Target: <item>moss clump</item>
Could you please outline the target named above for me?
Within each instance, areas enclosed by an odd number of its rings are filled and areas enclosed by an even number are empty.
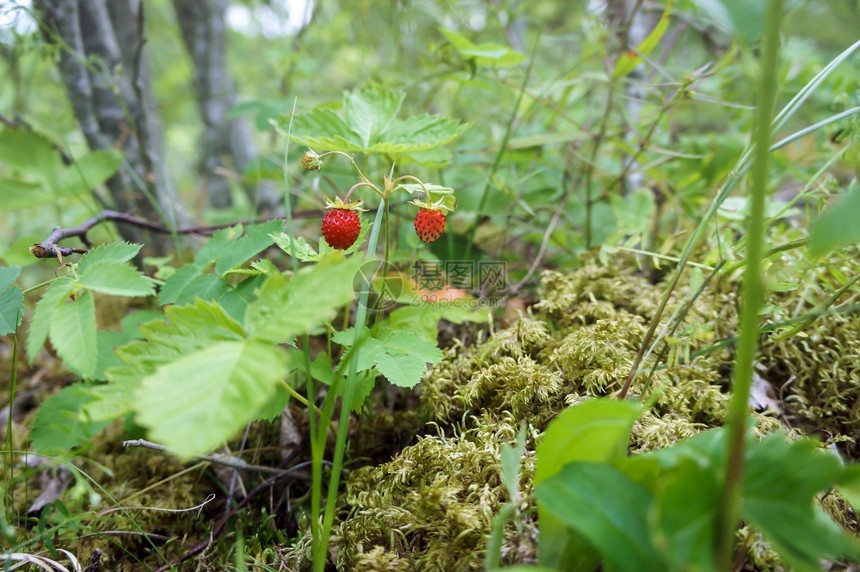
[[[629,260],[608,267],[588,258],[581,269],[570,274],[545,272],[539,291],[542,299],[516,323],[467,347],[459,345],[449,348],[442,362],[431,368],[421,386],[423,410],[435,423],[439,435],[425,436],[386,463],[357,470],[350,478],[344,500],[348,512],[334,543],[340,569],[448,570],[481,568],[492,518],[508,496],[500,482],[499,443],[513,441],[516,429],[523,420],[530,429],[530,452],[541,431],[564,407],[618,390],[628,375],[665,285],[653,284],[637,274]],[[729,397],[731,348],[721,348],[691,360],[689,354],[733,335],[737,321],[735,284],[714,282],[686,310],[685,319],[645,362],[631,385],[631,393],[652,404],[632,428],[630,452],[643,452],[669,446],[723,422]],[[822,390],[811,376],[796,384],[795,393],[809,419],[824,416],[839,421],[841,429],[857,428],[860,319],[830,318],[816,329],[821,337],[783,342],[780,347],[771,346],[769,360],[789,371],[798,366],[826,381]],[[502,550],[507,562],[534,562],[535,523],[528,518],[507,530]],[[759,569],[778,569],[782,563],[758,534],[744,527],[738,534],[749,563]],[[668,303],[665,321],[684,303],[691,286],[682,282]],[[781,421],[772,414],[755,414],[759,435],[779,429]],[[529,494],[534,460],[533,453],[527,453],[521,489]],[[666,366],[652,370],[657,355]],[[828,343],[830,351],[814,354]]]
[[[854,459],[860,459],[860,314],[848,315],[830,315],[817,320],[808,331],[782,340],[772,338],[765,341],[762,348],[762,361],[767,367],[767,377],[773,381],[782,397],[791,423],[809,432],[820,432],[833,441],[844,441],[840,448]]]
[[[493,518],[508,496],[502,483],[499,457],[500,443],[514,441],[518,426],[511,415],[503,415],[493,421],[485,416],[468,420],[469,427],[457,426],[454,436],[425,436],[415,444],[404,449],[388,463],[373,467],[364,467],[353,472],[348,480],[345,501],[351,509],[338,530],[336,538],[338,568],[344,570],[360,569],[371,570],[479,570],[483,566],[485,539]],[[524,461],[523,484],[530,483],[533,472],[533,456]]]
[[[583,268],[573,274],[545,273],[541,285],[541,301],[509,328],[495,332],[471,347],[457,345],[448,349],[444,359],[430,370],[421,386],[423,410],[437,423],[438,435],[427,435],[385,464],[358,469],[350,476],[344,499],[348,512],[333,542],[340,569],[384,570],[388,569],[431,570],[480,569],[493,516],[508,498],[500,478],[499,444],[514,441],[519,423],[526,422],[532,434],[530,450],[542,430],[565,406],[619,389],[630,370],[662,290],[631,271],[603,266],[589,259]],[[634,427],[631,449],[643,451],[666,446],[721,422],[725,412],[727,380],[716,358],[700,358],[689,365],[677,365],[655,374],[646,387],[647,372],[636,375],[633,390],[644,396],[657,392],[656,404]],[[534,561],[535,555],[535,522],[529,518],[507,530],[501,552],[510,563]],[[719,312],[700,301],[691,310],[689,320],[704,324],[732,308],[724,294],[714,291],[721,307]],[[523,491],[530,492],[534,458],[531,452],[524,461]]]

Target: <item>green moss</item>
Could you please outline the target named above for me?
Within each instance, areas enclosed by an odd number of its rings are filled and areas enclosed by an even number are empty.
[[[402,569],[439,570],[477,570],[482,568],[486,535],[494,516],[508,496],[502,483],[499,457],[500,443],[515,440],[517,425],[511,414],[492,419],[486,416],[468,419],[465,425],[456,427],[453,436],[425,436],[415,444],[404,449],[388,463],[373,467],[364,467],[352,473],[348,481],[345,500],[350,509],[335,537],[339,569],[387,570],[389,566],[410,566]],[[524,461],[523,484],[527,486],[533,473],[533,455]]]

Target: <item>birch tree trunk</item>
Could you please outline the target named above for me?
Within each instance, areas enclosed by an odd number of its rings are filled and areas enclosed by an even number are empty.
[[[119,170],[107,183],[114,208],[171,226],[178,224],[177,201],[164,169],[160,123],[148,92],[143,35],[143,14],[139,0],[110,1],[111,11],[106,0],[34,0],[34,6],[43,22],[46,39],[60,48],[59,70],[78,122],[91,150],[119,149],[126,158]],[[170,251],[169,237],[138,228],[123,226],[118,229],[125,240],[144,244],[145,255],[158,255]]]
[[[251,127],[244,118],[226,118],[226,113],[238,103],[234,86],[229,74],[226,58],[226,26],[225,17],[228,4],[227,0],[173,0],[173,4],[180,26],[184,43],[193,63],[195,88],[200,115],[204,125],[198,169],[208,192],[209,204],[215,208],[225,208],[231,205],[229,172],[240,173],[257,157],[257,148]],[[252,185],[242,184],[252,203],[263,210],[279,204],[280,194],[262,185],[255,189]]]

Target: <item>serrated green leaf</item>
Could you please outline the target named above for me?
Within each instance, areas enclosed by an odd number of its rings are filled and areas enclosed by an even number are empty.
[[[355,134],[351,132],[349,127],[341,117],[332,109],[319,107],[307,113],[297,115],[292,118],[292,129],[290,135],[292,139],[301,144],[318,149],[338,149],[345,145],[361,148],[362,144]],[[289,117],[281,119],[289,121]]]
[[[136,393],[135,415],[139,423],[148,429],[150,437],[163,444],[180,457],[186,458],[207,453],[231,437],[250,421],[256,418],[263,407],[272,397],[276,383],[287,374],[287,356],[279,347],[253,341],[237,342],[221,342],[162,366],[152,375],[145,379]]]
[[[72,164],[64,168],[60,174],[57,184],[57,195],[61,197],[77,197],[89,194],[93,188],[104,183],[113,175],[122,163],[123,155],[117,150],[100,150],[92,151],[81,157]]]
[[[291,256],[295,255],[296,258],[304,262],[317,261],[320,256],[307,242],[303,237],[294,238],[285,232],[281,232],[270,235],[276,245],[280,248],[287,254]]]
[[[280,274],[270,276],[260,289],[257,300],[249,304],[245,316],[245,327],[253,338],[273,343],[281,343],[301,334],[308,332],[317,325],[331,318],[338,308],[348,303],[354,296],[353,279],[362,261],[357,258],[345,259],[337,257],[322,260],[312,268],[301,270],[288,281]]]
[[[37,411],[32,423],[30,436],[34,448],[41,452],[66,452],[87,442],[107,425],[110,421],[94,421],[86,419],[82,412],[85,406],[93,401],[88,388],[79,383],[62,389],[43,402]]]
[[[67,299],[75,289],[73,281],[67,277],[60,277],[51,282],[36,305],[35,311],[29,325],[29,329],[26,343],[28,360],[32,363],[48,336],[51,323],[55,309]]]
[[[366,148],[379,137],[393,121],[399,110],[405,97],[405,93],[396,93],[375,83],[369,83],[357,92],[352,92],[346,96],[344,106],[346,123],[349,127],[351,132],[357,135],[360,142]]]
[[[386,329],[381,329],[373,339],[384,348],[384,353],[377,358],[377,367],[382,375],[395,385],[410,388],[415,386],[421,379],[426,369],[426,363],[438,363],[442,358],[442,353],[434,343],[406,331],[401,331]]]
[[[98,245],[82,256],[77,265],[79,275],[86,273],[89,269],[99,264],[106,263],[124,263],[135,257],[141,249],[142,245],[125,242],[115,242]]]
[[[667,570],[667,566],[656,552],[650,539],[647,515],[653,497],[647,489],[608,464],[576,462],[567,465],[558,473],[542,482],[536,489],[537,500],[543,514],[551,515],[583,537],[600,552],[604,559],[606,569],[623,572],[661,572]]]
[[[249,225],[241,236],[229,242],[218,255],[215,264],[215,270],[216,274],[222,275],[229,270],[242,264],[272,244],[271,234],[284,228],[281,220],[274,220],[265,223]]]
[[[83,291],[75,301],[63,303],[56,307],[50,322],[50,337],[51,343],[67,367],[72,371],[86,378],[93,378],[97,372],[97,341],[95,308],[93,294],[89,291]]]
[[[290,135],[292,140],[318,150],[336,150],[369,154],[392,154],[397,155],[425,151],[443,145],[461,134],[467,127],[458,121],[437,116],[422,115],[402,120],[396,118],[404,95],[375,84],[369,84],[359,91],[347,94],[343,102],[344,118],[328,107],[316,108],[310,112],[293,117]],[[286,125],[290,118],[282,116],[281,122]]]
[[[104,262],[93,265],[89,265],[85,271],[79,274],[78,280],[81,285],[91,290],[111,295],[130,297],[148,296],[154,294],[154,283],[144,275],[127,263]]]
[[[372,337],[369,330],[365,328],[358,350],[354,355],[357,361],[356,371],[365,371],[376,365],[379,372],[395,385],[412,388],[422,379],[427,363],[438,363],[443,356],[435,343],[404,330],[381,329]],[[334,334],[333,341],[348,347],[352,345],[354,338],[354,327]]]

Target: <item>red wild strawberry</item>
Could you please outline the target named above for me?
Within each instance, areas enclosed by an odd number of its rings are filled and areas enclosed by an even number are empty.
[[[322,234],[326,242],[332,247],[336,249],[343,250],[347,249],[354,244],[359,235],[361,226],[358,211],[345,208],[332,208],[325,213],[322,223]]]
[[[441,210],[424,208],[420,208],[415,218],[414,225],[417,234],[421,241],[428,243],[432,243],[439,239],[445,229],[446,220],[444,214]]]

